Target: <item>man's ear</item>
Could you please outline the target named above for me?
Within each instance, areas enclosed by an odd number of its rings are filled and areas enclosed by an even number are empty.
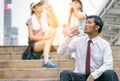
[[[98,25],[96,25],[96,30],[99,30],[100,26]]]

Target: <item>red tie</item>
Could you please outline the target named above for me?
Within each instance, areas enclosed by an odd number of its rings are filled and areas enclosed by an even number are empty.
[[[86,62],[86,74],[89,75],[90,73],[90,52],[91,54],[90,50],[91,52],[90,43],[93,41],[89,40],[88,43],[87,51]]]

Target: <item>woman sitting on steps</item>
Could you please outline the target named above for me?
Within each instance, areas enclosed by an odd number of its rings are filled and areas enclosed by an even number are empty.
[[[29,44],[34,52],[39,52],[43,51],[44,58],[44,62],[42,66],[44,68],[56,68],[58,67],[54,64],[50,62],[49,61],[49,54],[51,46],[52,43],[55,35],[55,30],[52,30],[52,29],[48,27],[48,23],[45,15],[41,13],[43,12],[43,6],[44,2],[40,0],[34,0],[34,2],[32,3],[30,7],[31,9],[31,17],[27,20],[26,24],[28,28],[29,38],[29,42],[30,40]]]

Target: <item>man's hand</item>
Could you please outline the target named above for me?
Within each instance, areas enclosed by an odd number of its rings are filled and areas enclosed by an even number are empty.
[[[86,81],[94,81],[94,79],[92,75],[89,75],[89,76]]]
[[[71,37],[79,35],[80,33],[78,29],[79,28],[71,28],[68,34],[69,37]]]

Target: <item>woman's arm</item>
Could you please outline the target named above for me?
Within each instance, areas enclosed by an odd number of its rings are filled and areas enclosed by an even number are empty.
[[[54,27],[55,27],[55,28],[59,26],[59,25],[56,15],[55,15],[51,4],[46,4],[45,9],[46,9],[45,13],[46,11],[46,15],[48,19],[48,22],[49,26]]]

